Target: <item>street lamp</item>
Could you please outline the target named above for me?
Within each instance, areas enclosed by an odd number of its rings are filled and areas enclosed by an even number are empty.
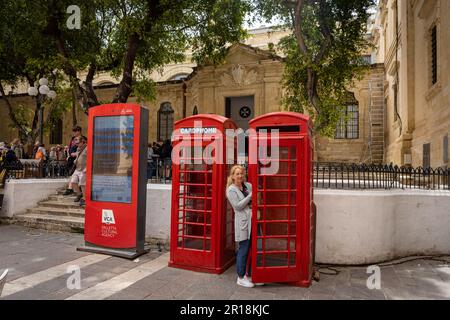
[[[28,92],[30,96],[36,97],[38,110],[40,111],[40,142],[42,145],[43,141],[43,137],[44,115],[44,106],[42,106],[42,103],[46,96],[50,99],[52,99],[56,98],[56,92],[48,87],[48,81],[47,79],[43,77],[43,78],[39,79],[38,83],[39,83],[38,87],[29,87]]]

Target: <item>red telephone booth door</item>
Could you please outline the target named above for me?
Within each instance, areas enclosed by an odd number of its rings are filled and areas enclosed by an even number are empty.
[[[301,214],[302,210],[301,183],[301,162],[303,139],[284,139],[280,137],[279,143],[279,154],[278,171],[274,174],[270,169],[271,164],[261,164],[262,159],[258,159],[258,164],[250,164],[250,175],[256,202],[253,206],[252,229],[252,281],[257,282],[300,282],[301,267]],[[259,140],[258,150],[261,146]]]
[[[214,266],[214,247],[215,235],[212,229],[216,222],[216,218],[213,214],[216,210],[216,204],[213,200],[214,191],[217,187],[217,181],[214,173],[217,172],[217,165],[209,158],[206,164],[201,158],[196,158],[194,149],[190,147],[184,147],[180,160],[180,164],[173,167],[173,186],[178,186],[178,190],[174,190],[176,196],[173,205],[178,205],[178,215],[172,217],[172,234],[178,236],[174,239],[173,260],[175,264],[180,263],[187,266],[197,266],[195,267],[186,267],[193,270],[205,268],[211,270]],[[207,144],[200,142],[202,155]],[[188,148],[190,151],[186,152]]]

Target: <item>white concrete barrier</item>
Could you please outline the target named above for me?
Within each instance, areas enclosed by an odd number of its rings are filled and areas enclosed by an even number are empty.
[[[358,264],[375,263],[409,255],[424,254],[450,254],[450,192],[444,191],[401,190],[383,191],[353,191],[316,189],[315,198],[317,209],[316,263],[343,264]],[[147,187],[147,203],[146,236],[167,241],[170,235],[171,185],[152,184]]]
[[[51,195],[56,193],[56,190],[67,185],[69,180],[67,179],[11,179],[5,183],[4,197],[2,207],[0,213],[0,217],[12,217],[16,214],[25,212],[27,209],[35,207],[39,201],[45,199]]]
[[[170,227],[171,205],[171,192],[172,188],[170,184],[147,184],[147,200],[146,223],[146,237],[160,239],[166,241],[168,241],[170,237]]]
[[[409,255],[436,254],[450,254],[450,191],[404,190],[380,191],[357,191],[316,189],[314,193],[317,209],[316,262],[335,264],[358,264],[375,263]],[[68,182],[64,179],[22,179],[20,180],[11,180],[6,184],[4,201],[0,216],[11,217],[37,205],[38,201],[46,198]],[[155,184],[147,184],[146,237],[168,241],[170,237],[171,185]]]
[[[317,207],[317,226],[316,261],[322,263],[345,264],[360,264],[373,263],[411,255],[450,254],[450,193],[443,191],[400,190],[386,191],[354,191],[332,190],[315,190],[315,200]]]

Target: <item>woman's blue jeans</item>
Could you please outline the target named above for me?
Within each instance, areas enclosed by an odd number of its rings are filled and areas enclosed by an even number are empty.
[[[247,239],[249,240],[244,240],[239,242],[239,247],[238,249],[236,261],[237,273],[240,278],[244,277],[246,273],[247,265],[247,260],[251,245],[251,239]],[[248,270],[248,276],[251,276],[251,263],[249,263]]]

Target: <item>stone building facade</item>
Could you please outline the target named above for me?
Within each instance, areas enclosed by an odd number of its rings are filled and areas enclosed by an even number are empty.
[[[384,97],[386,106],[385,141],[385,153],[386,161],[404,165],[431,167],[448,166],[448,136],[450,129],[450,98],[449,93],[450,75],[450,21],[446,18],[450,11],[450,1],[444,0],[381,0],[373,29],[374,42],[378,45],[373,57],[376,62],[384,63],[385,71]]]

